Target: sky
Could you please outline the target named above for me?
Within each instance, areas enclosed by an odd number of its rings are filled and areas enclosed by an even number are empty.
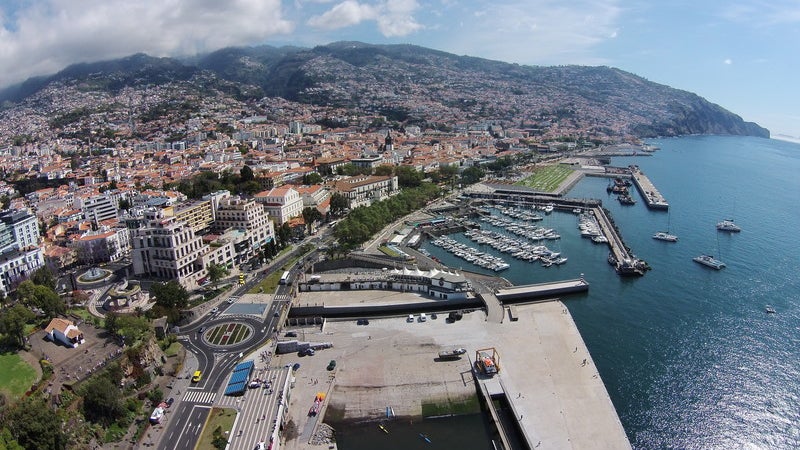
[[[453,53],[528,65],[604,65],[626,70],[655,82],[690,91],[770,130],[774,138],[783,135],[800,139],[800,27],[800,0],[519,0],[497,1],[449,0],[0,0],[0,88],[20,82],[31,76],[52,74],[71,64],[113,59],[141,52],[154,56],[188,56],[230,46],[262,45],[310,47],[349,39],[376,44],[414,44]]]

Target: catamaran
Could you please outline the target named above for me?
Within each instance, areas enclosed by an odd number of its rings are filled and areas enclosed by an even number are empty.
[[[693,258],[694,261],[706,266],[714,269],[719,270],[727,266],[721,261],[716,259],[712,256],[703,254]]]
[[[716,228],[720,231],[733,232],[740,232],[741,228],[734,223],[733,219],[724,219],[716,224]]]

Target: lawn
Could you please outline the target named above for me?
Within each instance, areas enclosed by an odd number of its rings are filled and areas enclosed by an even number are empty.
[[[23,395],[31,386],[36,379],[36,370],[29,365],[16,353],[4,353],[0,355],[0,390],[6,392],[9,397],[16,399]]]
[[[214,439],[214,431],[220,428],[222,436],[227,440],[229,440],[236,414],[236,410],[227,408],[212,408],[205,425],[200,439],[195,449],[198,450],[216,450],[212,443]]]
[[[557,164],[541,167],[535,170],[533,174],[515,184],[525,186],[543,192],[554,192],[558,187],[573,171],[571,167],[561,164]]]

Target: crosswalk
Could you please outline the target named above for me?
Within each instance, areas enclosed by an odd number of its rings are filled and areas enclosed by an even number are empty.
[[[197,390],[190,390],[185,393],[183,397],[183,401],[202,404],[213,404],[217,393]]]

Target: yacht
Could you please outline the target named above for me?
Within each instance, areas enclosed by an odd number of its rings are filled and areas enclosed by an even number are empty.
[[[651,237],[654,239],[670,242],[677,242],[678,238],[676,235],[669,234],[668,232],[661,232],[661,231],[656,233]]]
[[[717,270],[727,267],[723,262],[716,259],[712,256],[704,254],[693,258],[694,261]]]
[[[740,232],[741,228],[734,223],[733,219],[724,219],[716,224],[716,228],[720,231],[733,232]]]

